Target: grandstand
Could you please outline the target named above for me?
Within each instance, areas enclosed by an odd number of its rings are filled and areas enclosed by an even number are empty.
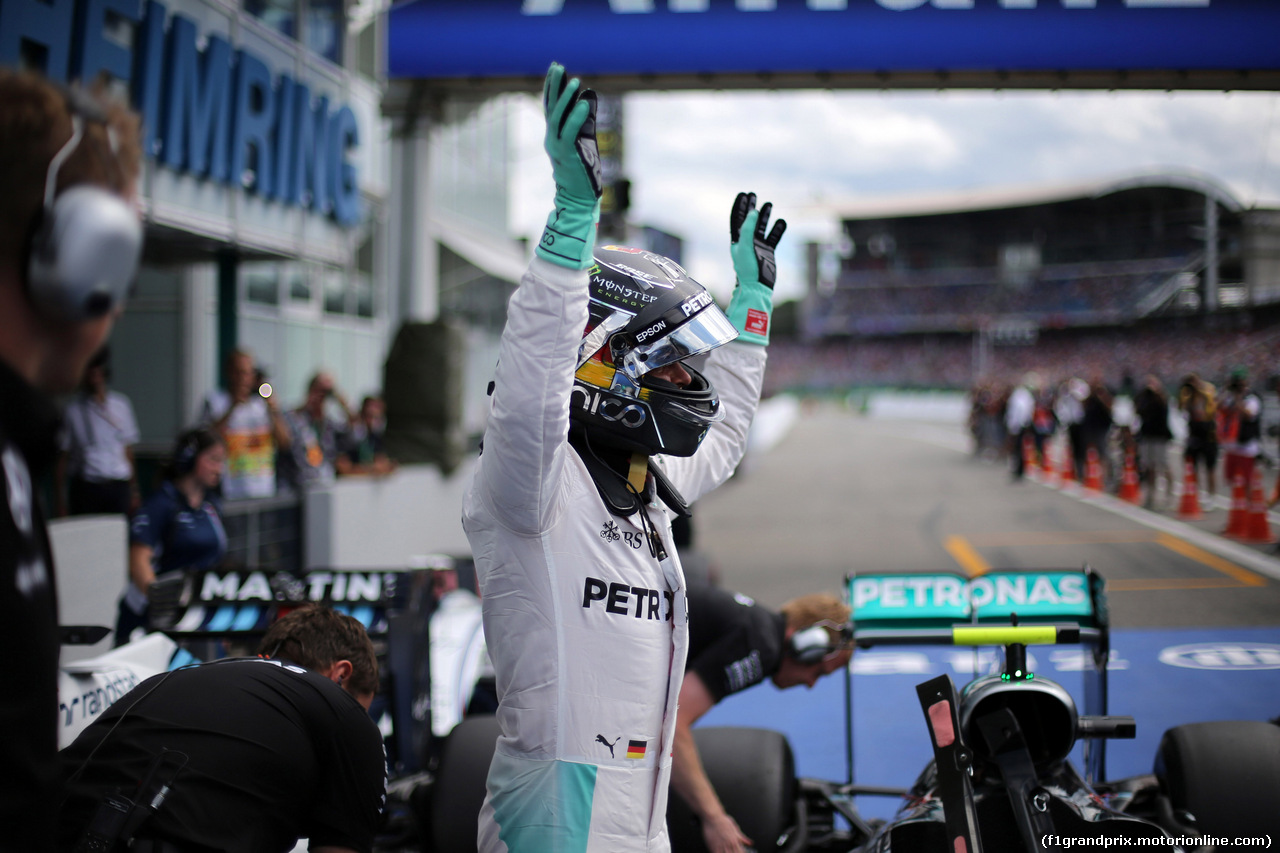
[[[1244,208],[1225,187],[1201,175],[1169,172],[1053,187],[1006,189],[858,204],[838,211],[843,238],[837,245],[810,245],[808,289],[799,313],[799,340],[774,348],[768,380],[773,389],[881,384],[957,388],[1032,367],[1119,381],[1121,372],[1175,374],[1194,368],[1214,376],[1224,358],[1228,364],[1254,363],[1265,376],[1277,370],[1274,330],[1280,330],[1280,219],[1275,212]]]

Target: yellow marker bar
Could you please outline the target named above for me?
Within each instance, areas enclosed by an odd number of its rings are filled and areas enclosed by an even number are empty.
[[[1028,644],[1055,644],[1057,640],[1057,627],[1053,625],[1007,626],[955,626],[952,630],[953,643],[957,645],[1005,645],[1013,643]]]

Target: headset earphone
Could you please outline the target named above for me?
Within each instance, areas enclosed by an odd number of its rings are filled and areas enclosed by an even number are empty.
[[[182,476],[194,470],[196,459],[199,453],[199,433],[194,431],[184,436],[174,454],[173,463],[174,476]]]
[[[41,314],[59,323],[77,323],[104,316],[125,302],[137,273],[143,240],[142,227],[135,211],[120,196],[100,186],[77,184],[57,194],[57,177],[62,166],[82,142],[86,120],[104,125],[115,149],[114,131],[107,124],[106,115],[90,100],[76,90],[63,90],[72,124],[72,136],[52,158],[46,176],[43,203],[33,228],[26,267],[26,286],[33,303]]]
[[[829,655],[850,648],[852,640],[852,631],[849,625],[824,620],[791,634],[787,647],[788,654],[799,663],[805,665],[820,663]],[[832,638],[833,632],[839,640],[833,643]]]

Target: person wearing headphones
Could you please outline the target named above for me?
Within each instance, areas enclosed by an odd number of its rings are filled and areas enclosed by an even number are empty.
[[[764,373],[775,271],[774,251],[785,226],[780,220],[768,231],[769,204],[756,211],[754,194],[740,193],[730,211],[731,256],[739,283],[725,315],[707,290],[670,259],[639,248],[595,245],[602,181],[595,132],[595,96],[553,62],[544,83],[545,139],[556,186],[555,205],[533,258],[508,306],[482,451],[463,503],[463,526],[473,548],[482,598],[485,635],[495,674],[500,729],[479,820],[478,849],[484,853],[576,850],[667,851],[666,807],[676,704],[688,640],[685,582],[671,532],[671,518],[731,476],[744,452]],[[708,354],[700,368],[688,360]]]
[[[67,793],[59,814],[58,850],[71,852],[91,828],[106,795],[121,796],[138,805],[148,802],[157,777],[167,780],[170,790],[161,805],[134,830],[109,840],[127,842],[132,853],[194,853],[198,851],[288,851],[303,837],[309,838],[311,853],[371,853],[385,802],[387,774],[382,736],[368,712],[379,685],[378,665],[373,645],[361,622],[327,607],[309,604],[289,612],[269,627],[254,658],[226,658],[153,676],[116,701],[62,752]],[[139,783],[162,755],[152,784]],[[127,849],[124,844],[83,849]]]
[[[693,724],[724,698],[770,678],[779,690],[802,685],[812,688],[820,678],[847,668],[853,652],[849,629],[850,608],[832,595],[818,593],[802,596],[785,603],[778,613],[758,605],[747,596],[710,586],[697,586],[689,588],[690,640],[685,675],[680,691],[671,785],[699,819],[709,853],[735,853],[752,847],[752,841],[744,835],[734,818],[725,811],[702,765],[692,731]]]
[[[177,440],[166,480],[148,499],[131,520],[129,538],[129,581],[119,604],[115,641],[117,646],[128,642],[135,631],[148,626],[148,596],[150,588],[157,578],[171,572],[206,569],[218,564],[226,554],[227,540],[215,491],[226,461],[226,449],[220,436],[210,429],[196,428],[183,433]]]
[[[0,252],[0,643],[17,652],[10,663],[11,686],[0,695],[0,768],[0,820],[6,849],[33,851],[51,850],[56,799],[59,635],[55,575],[44,517],[32,485],[49,471],[57,456],[58,415],[53,396],[73,392],[93,355],[102,347],[123,307],[139,263],[143,231],[134,198],[142,160],[138,118],[124,106],[78,90],[59,87],[34,73],[0,69]]]

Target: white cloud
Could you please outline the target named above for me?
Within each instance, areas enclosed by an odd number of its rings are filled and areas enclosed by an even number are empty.
[[[1227,185],[1245,205],[1280,206],[1280,96],[1270,93],[1032,92],[756,92],[634,93],[626,99],[626,171],[633,182],[633,219],[673,231],[686,239],[686,267],[723,298],[733,279],[727,256],[727,218],[736,192],[752,189],[791,226],[780,250],[779,292],[786,299],[803,293],[803,244],[831,237],[838,225],[826,207],[834,201],[901,194],[1099,179],[1137,170],[1190,169],[1206,173]],[[512,219],[517,230],[536,237],[551,199],[549,168],[541,151],[541,118],[532,99],[520,130]]]

